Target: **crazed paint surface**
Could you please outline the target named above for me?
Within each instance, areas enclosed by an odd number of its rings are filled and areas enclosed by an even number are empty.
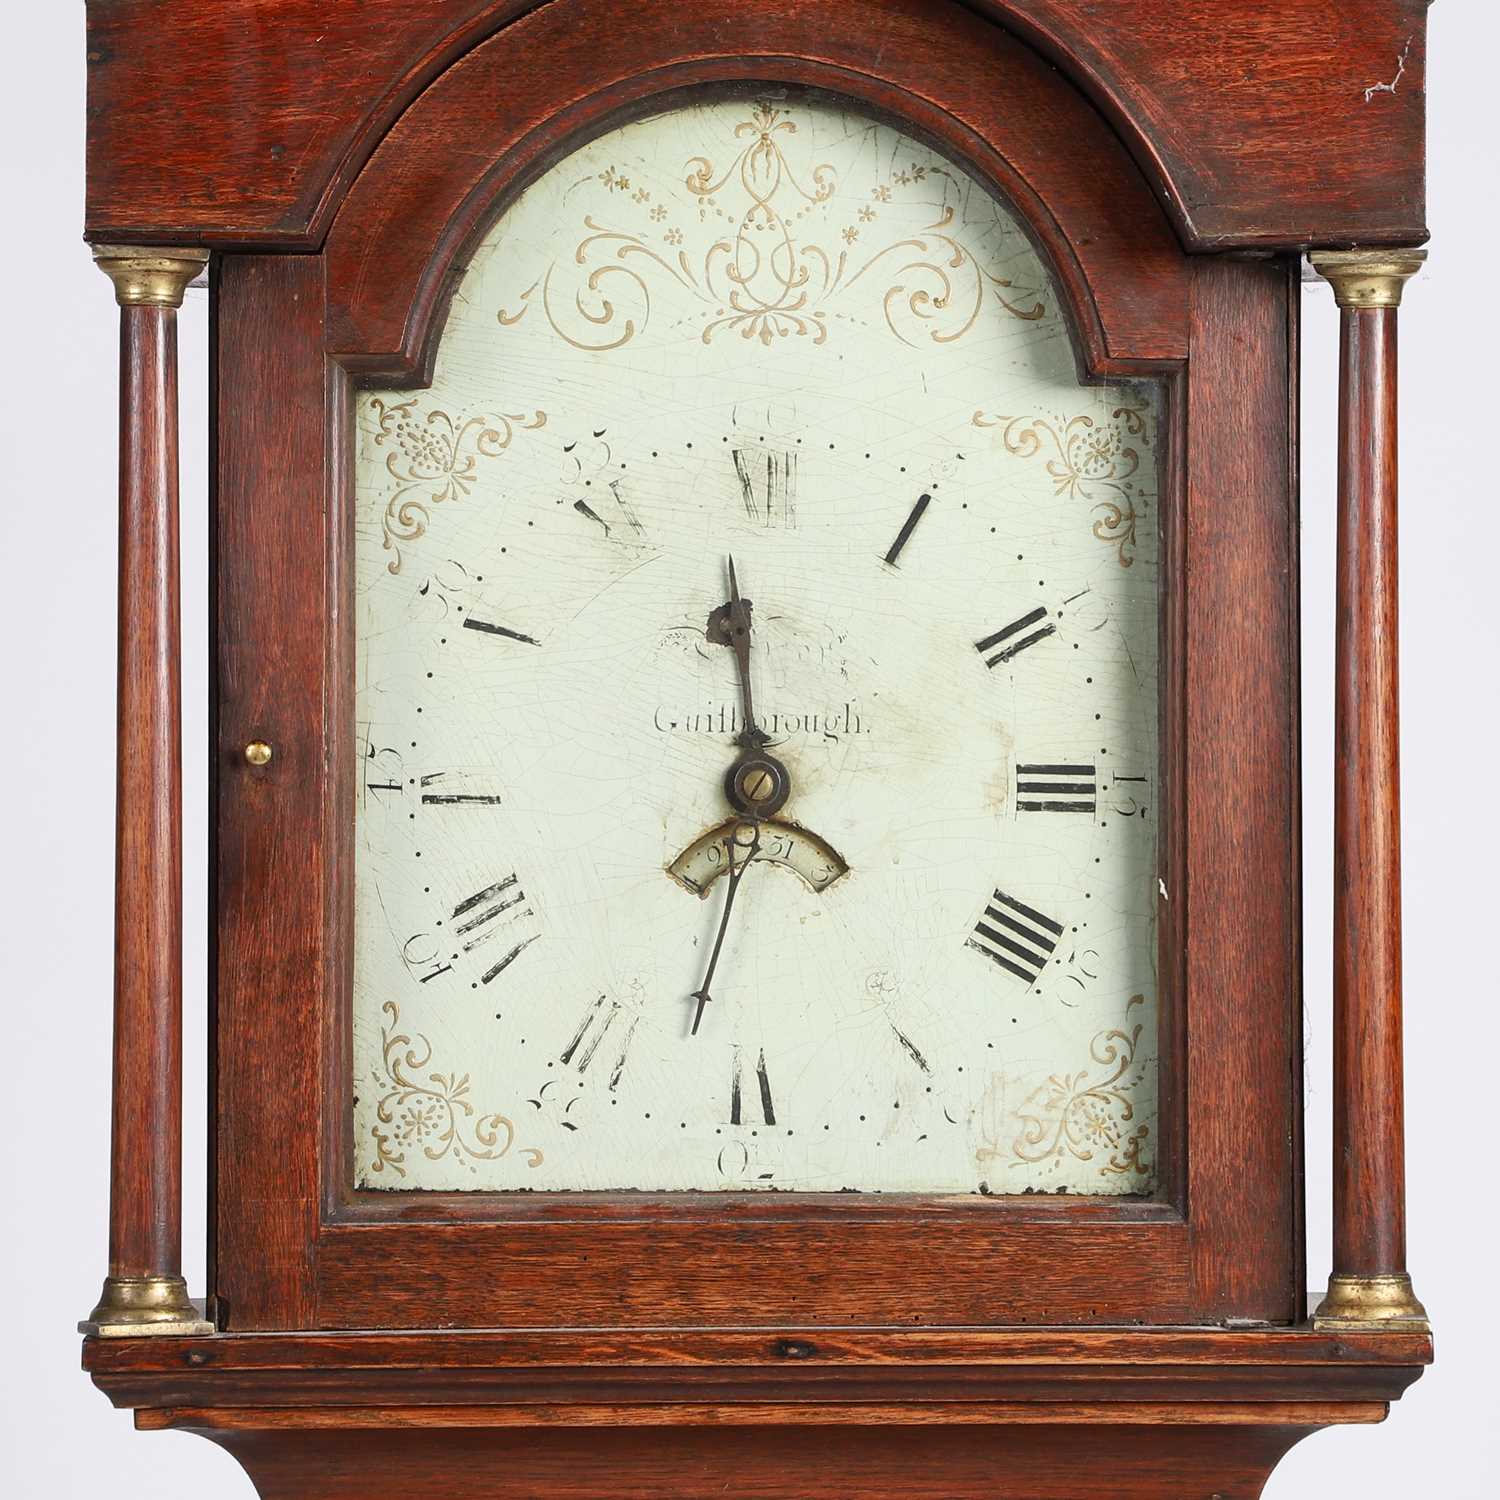
[[[1149,384],[1080,387],[1058,296],[1011,213],[953,164],[893,129],[828,103],[738,98],[634,122],[578,150],[520,196],[478,249],[455,298],[430,390],[364,393],[357,402],[358,736],[354,1128],[362,1187],[566,1190],[611,1188],[1136,1193],[1152,1189],[1156,1154],[1157,390]],[[709,879],[701,898],[666,870],[729,815],[722,784],[742,724],[733,652],[707,639],[709,613],[726,602],[729,554],[752,609],[756,712],[794,783],[779,829],[743,877],[700,1035],[688,1029],[728,882]],[[702,847],[684,864],[703,885]]]

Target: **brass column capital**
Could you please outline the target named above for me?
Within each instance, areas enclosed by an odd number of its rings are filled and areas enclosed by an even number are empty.
[[[175,309],[181,306],[187,286],[205,270],[210,252],[202,249],[97,245],[91,248],[95,262],[114,284],[117,303],[121,306],[150,306]]]
[[[1314,270],[1332,286],[1338,308],[1345,310],[1399,308],[1405,282],[1421,268],[1427,257],[1426,249],[1386,249],[1382,250],[1314,250],[1307,256]]]

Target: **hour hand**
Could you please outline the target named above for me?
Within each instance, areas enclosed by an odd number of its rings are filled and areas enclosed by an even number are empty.
[[[711,642],[731,647],[735,655],[742,696],[744,725],[736,741],[747,749],[756,749],[769,742],[769,737],[759,728],[754,714],[750,667],[750,652],[752,640],[752,601],[742,598],[739,591],[732,555],[728,560],[730,600],[713,610],[709,618],[705,637]]]

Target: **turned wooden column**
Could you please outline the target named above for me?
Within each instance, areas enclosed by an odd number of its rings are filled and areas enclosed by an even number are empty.
[[[120,316],[119,543],[115,935],[109,1270],[101,1299],[80,1330],[94,1335],[199,1334],[212,1331],[189,1299],[181,1271],[181,759],[176,312],[188,284],[207,264],[204,251],[95,247],[95,260],[114,283]]]
[[[1313,252],[1312,266],[1332,285],[1341,314],[1336,593],[1333,975],[1334,1023],[1333,1272],[1314,1325],[1323,1328],[1427,1328],[1427,1319],[1406,1272],[1400,858],[1397,540],[1397,312],[1404,283],[1426,259],[1424,250]]]

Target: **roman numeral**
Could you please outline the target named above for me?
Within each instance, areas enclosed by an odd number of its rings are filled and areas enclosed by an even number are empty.
[[[613,498],[614,521],[607,520],[586,501],[582,499],[574,501],[574,510],[600,526],[606,538],[617,541],[638,542],[644,539],[644,529],[632,505],[622,493],[619,480],[610,480],[607,485]]]
[[[463,620],[463,628],[506,638],[522,643],[540,646],[541,643],[535,638],[495,623],[480,620],[470,615]]]
[[[479,790],[472,785],[469,772],[433,772],[420,777],[420,802],[425,806],[476,807],[502,805],[502,799],[498,794]]]
[[[738,1125],[749,1122],[758,1096],[760,1121],[766,1125],[777,1124],[764,1050],[760,1052],[755,1070],[753,1094],[748,1094],[743,1079],[742,1054],[739,1046],[734,1046],[733,1053],[729,1124]]]
[[[586,1011],[576,1032],[559,1057],[561,1064],[575,1068],[580,1077],[586,1073],[604,1041],[613,1032],[620,1042],[609,1074],[607,1087],[612,1091],[617,1087],[625,1066],[629,1047],[640,1017],[633,1018],[626,1029],[616,1027],[615,1022],[622,1012],[621,1004],[601,994]]]
[[[1017,809],[1023,812],[1085,812],[1093,815],[1097,808],[1096,767],[1092,764],[1054,764],[1038,763],[1017,765]]]
[[[906,545],[932,498],[929,493],[923,493],[918,499],[895,539],[884,560],[886,564],[895,567],[900,553]]]
[[[514,945],[480,975],[480,982],[487,985],[514,962],[529,945],[536,940],[537,934],[532,934]]]
[[[527,898],[516,873],[511,873],[457,904],[452,911],[453,935],[464,953],[470,953],[500,936],[513,937],[515,930],[512,924],[517,916],[535,916],[533,909],[526,904]],[[479,961],[488,961],[478,981],[488,985],[509,967],[540,934],[532,933],[514,942],[502,940],[503,951],[495,955],[495,949],[488,949]]]
[[[1047,620],[1048,610],[1040,606],[1004,626],[999,630],[975,643],[975,649],[986,658],[985,665],[991,669],[1012,660],[1023,651],[1056,633],[1056,626]]]
[[[906,1054],[924,1074],[931,1074],[931,1069],[925,1057],[910,1039],[898,1028],[892,1025],[892,1032]]]
[[[768,526],[794,527],[795,521],[797,459],[796,453],[762,448],[738,448],[731,451],[748,518]]]
[[[996,888],[966,944],[1012,974],[1024,980],[1029,988],[1039,977],[1055,950],[1064,930],[1062,925]]]

